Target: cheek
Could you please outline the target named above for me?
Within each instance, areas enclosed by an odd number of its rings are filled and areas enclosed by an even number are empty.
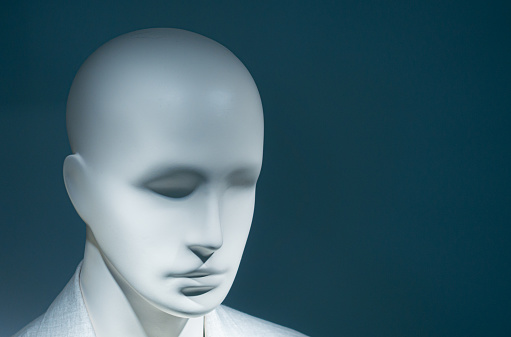
[[[231,257],[240,260],[250,229],[253,215],[255,199],[255,189],[230,189],[225,192],[222,208],[222,228],[224,240],[224,248],[228,249],[235,254]]]
[[[189,210],[191,203],[175,202],[130,186],[112,186],[104,189],[101,198],[102,202],[98,207],[98,215],[90,226],[97,239],[99,246],[110,261],[122,274],[130,273],[130,270],[143,271],[148,275],[164,274],[170,265],[179,268],[181,263],[185,263],[189,260],[187,256],[185,246],[187,231],[191,224],[195,223],[197,215]]]

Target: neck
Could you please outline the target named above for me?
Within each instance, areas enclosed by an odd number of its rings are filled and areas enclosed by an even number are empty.
[[[113,275],[103,257],[93,237],[87,236],[84,258],[80,278],[80,285],[82,293],[94,330],[97,337],[114,337],[118,336],[129,337],[203,337],[203,317],[193,318],[185,318],[174,316],[160,310],[146,300],[123,281]]]

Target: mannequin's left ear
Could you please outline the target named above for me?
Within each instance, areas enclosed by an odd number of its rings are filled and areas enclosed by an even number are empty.
[[[63,167],[63,175],[66,189],[72,203],[80,217],[87,223],[91,214],[91,201],[90,188],[86,171],[86,165],[82,157],[78,154],[74,154],[66,157]]]

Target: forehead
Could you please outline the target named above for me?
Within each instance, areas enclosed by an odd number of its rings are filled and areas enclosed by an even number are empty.
[[[180,84],[174,91],[169,83],[164,88],[157,83],[147,84],[126,91],[123,96],[111,101],[107,109],[107,113],[102,114],[97,126],[97,144],[93,146],[95,164],[99,169],[125,173],[129,176],[136,176],[146,171],[168,166],[178,166],[195,167],[201,170],[224,171],[247,166],[261,166],[263,145],[263,120],[260,102],[251,89],[240,86],[227,86],[221,83],[203,83],[188,86]]]
[[[139,38],[131,36],[115,39],[99,49],[84,63],[73,82],[68,100],[67,111],[68,132],[73,151],[79,152],[89,165],[102,170],[110,169],[123,172],[140,168],[141,163],[154,164],[158,161],[174,162],[185,161],[211,167],[220,163],[232,164],[236,161],[260,161],[262,156],[263,126],[262,108],[258,91],[250,74],[240,61],[225,48],[210,40],[191,33],[164,30],[153,33],[159,36]]]

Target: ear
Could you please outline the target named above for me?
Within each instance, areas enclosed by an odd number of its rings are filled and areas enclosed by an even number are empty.
[[[66,157],[63,167],[63,176],[66,189],[72,203],[80,217],[87,223],[91,214],[91,198],[90,187],[88,183],[88,177],[86,173],[86,166],[82,157],[78,154],[74,154]]]

